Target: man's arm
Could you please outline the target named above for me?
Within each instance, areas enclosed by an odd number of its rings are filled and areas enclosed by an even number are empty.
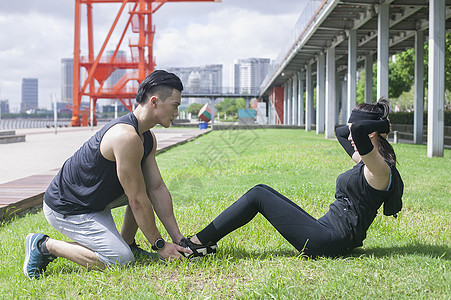
[[[153,149],[146,159],[143,168],[143,173],[148,195],[159,218],[174,242],[178,244],[183,236],[180,231],[174,215],[172,198],[161,176],[155,157],[157,145],[156,138],[152,132],[153,144]]]
[[[138,225],[141,230],[151,244],[154,245],[155,241],[161,236],[155,223],[155,218],[153,208],[146,192],[146,186],[141,168],[141,160],[144,151],[141,138],[136,133],[133,127],[126,125],[117,125],[104,136],[105,146],[109,145],[117,165],[117,172],[119,180],[129,200],[129,204]],[[185,248],[171,243],[166,243],[166,247],[158,252],[164,259],[180,257],[179,251],[187,252]]]

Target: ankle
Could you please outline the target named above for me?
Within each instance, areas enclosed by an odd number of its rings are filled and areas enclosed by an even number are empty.
[[[51,255],[47,247],[47,243],[49,239],[48,235],[47,237],[46,235],[42,240],[38,241],[37,246],[38,249],[41,254],[46,255]]]
[[[197,235],[192,236],[194,237],[189,238],[190,241],[195,244],[199,245],[203,245],[197,237]]]

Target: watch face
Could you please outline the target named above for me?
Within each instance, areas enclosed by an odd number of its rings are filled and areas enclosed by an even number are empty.
[[[156,248],[160,249],[164,248],[165,244],[165,241],[162,239],[158,239],[155,244]]]

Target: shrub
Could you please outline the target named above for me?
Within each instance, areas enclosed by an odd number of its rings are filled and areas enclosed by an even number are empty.
[[[390,120],[392,124],[404,124],[413,125],[414,121],[414,113],[412,112],[391,112],[389,116]],[[451,126],[451,110],[448,110],[444,112],[444,125],[447,126]],[[427,125],[428,112],[424,110],[423,125]]]

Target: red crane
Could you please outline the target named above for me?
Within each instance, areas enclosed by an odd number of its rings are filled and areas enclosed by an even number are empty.
[[[155,67],[155,60],[153,56],[153,41],[155,33],[155,27],[152,23],[152,16],[164,3],[171,2],[221,2],[221,0],[161,0],[157,1],[151,0],[75,0],[75,25],[73,71],[73,83],[72,126],[81,126],[80,113],[84,114],[83,126],[87,126],[87,112],[80,109],[81,101],[83,96],[89,97],[94,113],[93,125],[96,125],[95,112],[96,103],[98,99],[118,99],[127,109],[132,110],[132,101],[135,97],[137,86],[130,86],[129,82],[137,82],[138,86]],[[94,54],[93,19],[93,4],[106,4],[108,3],[122,3],[119,10],[99,52]],[[129,3],[128,20],[112,55],[105,55],[105,50],[125,8]],[[88,46],[88,56],[80,56],[81,8],[83,4],[86,5],[87,12]],[[120,47],[130,27],[131,32],[138,35],[137,39],[129,39],[129,46],[131,54],[131,59],[118,55]],[[104,86],[106,81],[114,71],[120,69],[129,69],[113,86]],[[82,67],[86,70],[84,78],[80,80],[80,71]]]

